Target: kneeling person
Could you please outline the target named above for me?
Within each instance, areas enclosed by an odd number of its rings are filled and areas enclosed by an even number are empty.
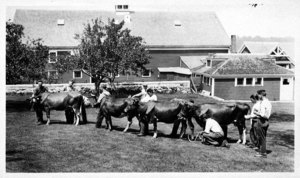
[[[202,143],[207,144],[213,145],[216,146],[222,146],[229,147],[228,143],[224,141],[224,133],[221,127],[218,122],[213,119],[210,118],[206,118],[205,130],[201,132],[202,138],[203,138]]]

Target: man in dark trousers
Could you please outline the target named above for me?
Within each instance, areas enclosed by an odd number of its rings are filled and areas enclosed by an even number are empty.
[[[267,98],[266,95],[267,95],[265,90],[258,90],[257,92],[258,96],[261,101],[260,106],[258,111],[254,111],[254,114],[258,116],[257,121],[254,126],[254,130],[257,135],[258,146],[259,148],[259,153],[254,156],[256,157],[260,157],[265,158],[267,157],[266,148],[266,140],[267,130],[269,126],[269,119],[271,114],[272,106],[270,102]]]
[[[32,98],[32,102],[34,103],[34,109],[36,113],[37,119],[37,124],[39,125],[43,124],[43,112],[42,114],[43,109],[41,103],[41,97],[39,95],[45,92],[48,92],[48,89],[47,88],[43,86],[43,81],[41,80],[38,81],[38,85],[35,89],[34,87]]]

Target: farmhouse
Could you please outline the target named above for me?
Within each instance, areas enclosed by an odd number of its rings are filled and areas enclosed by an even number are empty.
[[[276,60],[276,64],[280,66],[284,67],[288,69],[293,69],[295,68],[294,55],[294,44],[292,43],[284,42],[278,43],[280,42],[255,42],[245,41],[238,52],[240,53],[259,54],[267,54],[273,56]]]
[[[194,76],[194,80],[196,84],[200,83],[202,90],[209,92],[211,96],[219,97],[228,100],[248,100],[251,94],[255,94],[257,90],[262,89],[267,90],[268,96],[269,99],[274,101],[283,100],[294,100],[294,72],[281,66],[276,65],[275,57],[268,55],[238,54],[210,54],[207,58],[205,63],[201,66],[192,70]]]
[[[135,12],[131,10],[128,5],[117,5],[115,11],[87,11],[53,10],[17,10],[13,22],[24,25],[24,35],[34,39],[41,38],[50,49],[49,54],[49,64],[47,70],[49,76],[57,73],[50,64],[55,63],[57,58],[63,55],[72,55],[79,42],[74,39],[75,34],[81,34],[83,30],[83,25],[100,16],[105,23],[108,18],[114,18],[117,22],[125,21],[125,28],[129,28],[133,35],[143,37],[152,58],[150,62],[146,67],[147,69],[139,75],[128,74],[124,75],[120,74],[116,77],[116,82],[149,81],[182,80],[189,80],[191,73],[186,70],[187,66],[182,65],[182,59],[186,56],[206,56],[210,53],[228,53],[230,46],[230,40],[217,16],[214,12]],[[75,70],[71,72],[63,74],[62,79],[57,79],[56,83],[65,83],[72,78],[77,82],[82,83],[88,83],[92,82],[90,77],[87,76],[79,70]],[[184,63],[189,63],[189,61],[184,60]]]

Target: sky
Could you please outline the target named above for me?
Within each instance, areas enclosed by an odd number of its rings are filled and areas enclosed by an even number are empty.
[[[300,0],[208,0],[149,0],[145,1],[139,0],[87,0],[82,1],[74,0],[44,0],[40,1],[34,0],[11,0],[6,2],[6,20],[12,19],[15,9],[21,8],[32,9],[68,9],[91,10],[104,10],[113,11],[116,4],[128,4],[130,9],[134,11],[212,11],[216,12],[218,17],[222,23],[228,35],[249,36],[276,37],[284,37],[289,36],[294,37],[297,33],[300,16],[300,12],[297,12],[300,7]],[[255,8],[250,4],[258,4]]]

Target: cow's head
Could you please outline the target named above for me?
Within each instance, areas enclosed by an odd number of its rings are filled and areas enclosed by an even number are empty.
[[[191,119],[189,118],[193,117],[195,109],[194,104],[194,103],[184,100],[181,100],[180,103],[182,106],[180,113],[178,115],[179,118]]]
[[[124,110],[125,113],[133,111],[137,109],[138,108],[139,100],[138,98],[127,98],[126,100],[125,98],[126,106]]]

